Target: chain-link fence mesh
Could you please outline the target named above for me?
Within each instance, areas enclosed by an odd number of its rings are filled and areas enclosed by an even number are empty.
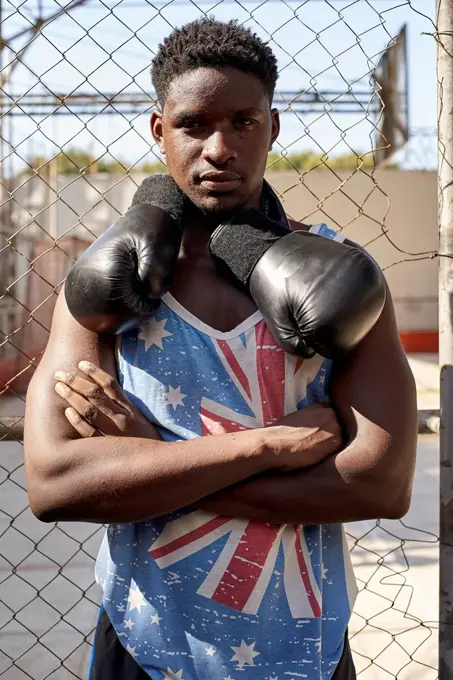
[[[94,582],[94,561],[104,528],[88,524],[42,524],[35,519],[28,506],[23,469],[22,434],[25,390],[46,344],[56,295],[73,261],[127,206],[142,177],[164,167],[148,131],[149,114],[156,104],[150,91],[149,65],[159,43],[174,27],[206,14],[222,19],[236,18],[268,41],[278,57],[280,78],[274,104],[282,113],[282,133],[269,158],[269,179],[280,195],[290,216],[308,223],[326,222],[368,248],[384,268],[391,286],[401,330],[427,332],[437,326],[436,253],[436,133],[430,127],[409,130],[406,65],[420,69],[419,51],[401,52],[401,26],[405,24],[418,36],[435,31],[427,3],[357,0],[350,2],[283,0],[220,2],[121,0],[114,2],[75,0],[64,5],[52,0],[0,0],[1,51],[0,146],[1,159],[0,326],[0,539],[0,675],[6,679],[85,678],[100,593]],[[405,520],[362,522],[347,527],[360,592],[350,626],[350,637],[360,678],[416,678],[437,678],[437,442],[434,436],[424,444],[416,480],[413,507]],[[426,92],[434,91],[434,58],[431,72],[424,70]],[[435,41],[424,38],[426,64]]]

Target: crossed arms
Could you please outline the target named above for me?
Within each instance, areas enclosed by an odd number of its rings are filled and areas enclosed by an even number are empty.
[[[386,306],[376,326],[343,364],[336,364],[331,384],[331,394],[336,415],[344,433],[342,442],[330,409],[306,409],[271,427],[172,443],[162,442],[151,425],[139,422],[137,433],[132,437],[113,434],[103,437],[80,438],[65,416],[65,403],[55,392],[55,372],[61,370],[74,374],[81,359],[91,361],[111,375],[116,374],[112,339],[91,333],[78,325],[67,310],[63,294],[58,299],[48,346],[28,390],[25,424],[25,465],[30,503],[33,513],[43,521],[77,520],[99,522],[140,521],[191,504],[216,513],[278,523],[331,523],[380,517],[397,518],[405,514],[409,507],[415,461],[417,416],[414,381],[398,337],[391,298],[389,293]]]

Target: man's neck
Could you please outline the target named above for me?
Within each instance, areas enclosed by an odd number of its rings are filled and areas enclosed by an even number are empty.
[[[184,227],[181,249],[181,254],[196,256],[208,255],[208,245],[209,239],[215,229],[232,215],[232,213],[204,213],[195,209],[188,216],[187,222]],[[250,198],[244,205],[239,208],[239,211],[254,208],[259,210],[261,202],[261,191],[258,194]]]
[[[207,219],[200,213],[199,218],[192,219],[185,225],[181,245],[181,254],[187,257],[197,257],[209,255],[208,246],[209,239],[214,230],[221,222],[220,218],[213,219],[211,218]]]

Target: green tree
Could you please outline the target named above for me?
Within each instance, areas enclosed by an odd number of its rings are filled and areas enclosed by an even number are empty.
[[[120,159],[116,159],[108,154],[98,159],[90,152],[79,149],[75,147],[71,147],[64,151],[59,153],[56,157],[48,158],[41,155],[35,156],[27,159],[28,166],[23,172],[23,174],[31,174],[34,172],[41,174],[47,174],[50,172],[52,163],[56,163],[56,173],[63,175],[84,173],[84,174],[111,173],[124,173],[128,167],[128,163]]]
[[[153,174],[167,174],[168,170],[167,166],[163,162],[157,161],[153,162],[144,162],[134,167],[134,170],[145,173],[150,175]]]

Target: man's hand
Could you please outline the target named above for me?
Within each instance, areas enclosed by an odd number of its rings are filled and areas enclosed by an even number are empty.
[[[273,454],[278,459],[275,467],[279,467],[283,471],[290,471],[315,465],[329,456],[340,451],[343,445],[341,427],[333,409],[322,405],[314,405],[286,416],[275,425],[267,428],[268,442]]]
[[[73,373],[57,371],[54,376],[56,380],[55,391],[69,404],[64,413],[67,419],[78,433],[84,438],[104,435],[149,438],[154,439],[159,438],[156,429],[133,405],[127,398],[117,381],[110,375],[94,364],[81,361],[78,367],[88,378],[83,378]],[[285,472],[313,465],[341,449],[341,428],[333,409],[318,404],[286,416],[275,425],[267,429],[268,443],[273,455],[278,456],[281,461],[274,465]]]
[[[73,373],[57,371],[54,376],[56,380],[55,391],[69,404],[64,413],[67,419],[78,433],[84,438],[104,435],[147,438],[154,439],[159,438],[156,429],[133,405],[127,398],[116,380],[110,375],[92,363],[81,361],[78,367],[89,379],[80,377]],[[289,414],[275,425],[267,429],[268,444],[272,455],[281,458],[274,466],[284,471],[289,471],[313,465],[341,449],[341,429],[333,409],[318,404],[306,409]]]
[[[75,374],[62,371],[58,371],[53,375],[56,381],[55,390],[69,405],[65,410],[65,415],[68,421],[81,436],[85,438],[95,436],[118,436],[160,439],[156,429],[128,399],[115,379],[99,367],[89,362],[83,361],[78,364],[79,370],[87,377],[82,377]]]

